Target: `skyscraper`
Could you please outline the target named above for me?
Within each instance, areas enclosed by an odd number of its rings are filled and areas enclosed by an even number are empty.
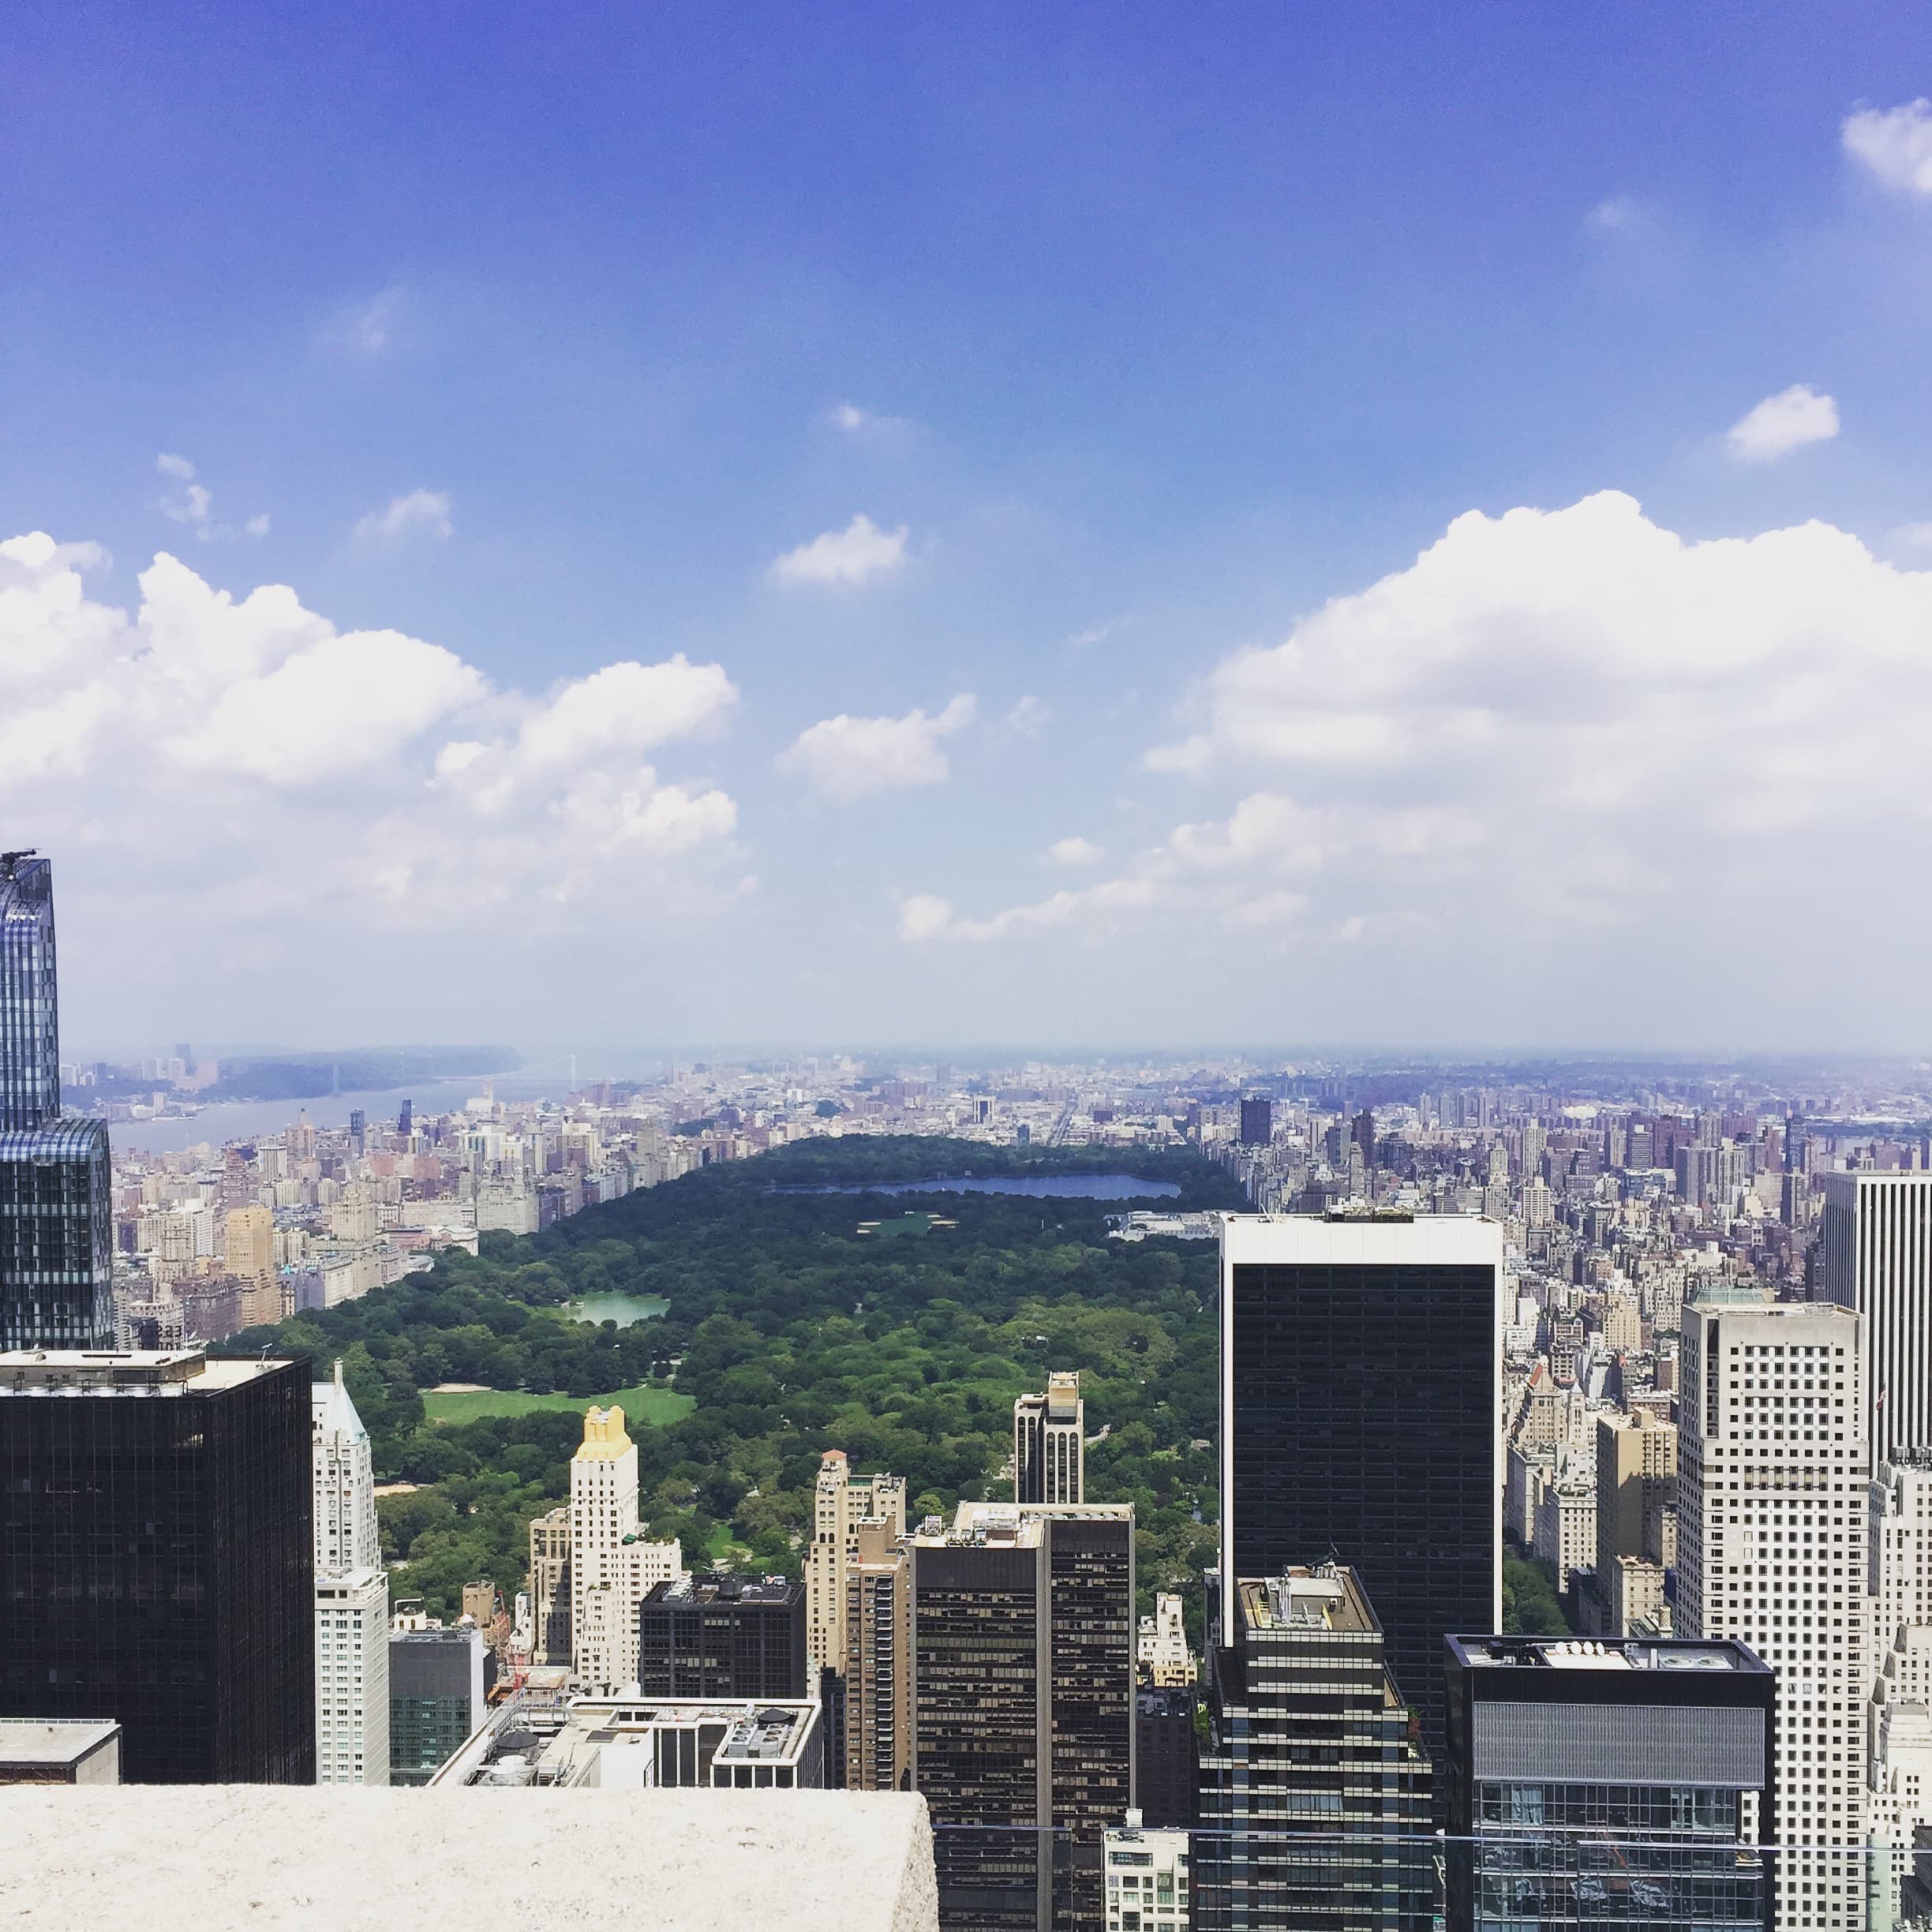
[[[1548,1923],[1762,1932],[1770,1924],[1764,1845],[1770,1840],[1762,1798],[1772,1775],[1773,1674],[1747,1646],[1732,1642],[1635,1640],[1608,1644],[1531,1637],[1451,1638],[1448,1642],[1448,1932],[1476,1932]]]
[[[847,1652],[847,1571],[856,1557],[862,1532],[869,1526],[879,1526],[889,1541],[905,1532],[905,1479],[885,1473],[854,1477],[842,1450],[823,1451],[815,1487],[813,1537],[804,1557],[809,1685],[815,1688],[820,1671],[843,1671]]]
[[[1683,1331],[1684,1406],[1680,1447],[1678,1608],[1685,1635],[1737,1640],[1768,1663],[1777,1677],[1772,1840],[1784,1848],[1776,1871],[1776,1921],[1791,1932],[1856,1932],[1865,1925],[1864,1842],[1867,1469],[1858,1320],[1848,1309],[1813,1305],[1751,1305],[1705,1299],[1685,1312]]]
[[[1874,1467],[1902,1451],[1932,1447],[1932,1173],[1861,1170],[1823,1175],[1819,1278],[1824,1301],[1856,1311],[1862,1327],[1866,1428]]]
[[[1267,1146],[1272,1139],[1272,1103],[1266,1096],[1245,1099],[1241,1102],[1240,1142],[1244,1146]]]
[[[331,1381],[311,1384],[312,1470],[315,1531],[316,1567],[318,1574],[380,1567],[381,1560],[370,1437],[344,1385],[342,1361],[336,1360]]]
[[[1077,1503],[1084,1500],[1084,1404],[1076,1372],[1051,1372],[1046,1391],[1017,1397],[1013,1408],[1015,1501],[1020,1503]]]
[[[30,852],[0,852],[0,1133],[36,1128],[59,1115],[61,1106],[55,943],[51,864]]]
[[[242,1317],[243,1327],[263,1325],[280,1320],[284,1312],[275,1252],[275,1230],[272,1211],[258,1204],[230,1210],[226,1216],[224,1229],[224,1262],[227,1273],[245,1284],[242,1292]]]
[[[1451,1631],[1501,1625],[1502,1229],[1481,1217],[1372,1212],[1324,1215],[1226,1215],[1222,1234],[1222,1578],[1277,1576],[1293,1567],[1335,1562],[1350,1568],[1380,1619],[1388,1663],[1403,1698],[1421,1714],[1425,1746],[1436,1757],[1443,1739],[1442,1643]]]
[[[137,1783],[313,1783],[315,1770],[312,1493],[309,1371],[301,1360],[208,1360],[200,1354],[34,1351],[0,1355],[0,1716],[114,1717],[122,1725],[122,1779]]]
[[[1020,1506],[962,1502],[949,1531],[912,1537],[913,1788],[925,1795],[936,1827],[942,1926],[968,1932],[1055,1932],[1103,1926],[1101,1839],[1133,1802],[1135,1724],[1133,1511],[1131,1505]]]
[[[314,1525],[316,1782],[385,1784],[389,1778],[388,1589],[380,1554],[370,1438],[347,1392],[339,1359],[331,1382],[311,1384],[311,1466]]]
[[[1432,1907],[1431,1765],[1410,1737],[1408,1712],[1387,1672],[1381,1631],[1356,1578],[1344,1567],[1295,1567],[1268,1579],[1242,1579],[1222,1593],[1232,1627],[1216,1627],[1209,1647],[1208,1738],[1201,1755],[1202,1833],[1196,1843],[1195,1922],[1204,1926],[1357,1932],[1428,1932]]]
[[[572,1654],[571,1626],[571,1509],[567,1504],[533,1518],[530,1525],[531,1661],[537,1664],[569,1664]]]
[[[316,1783],[386,1785],[390,1780],[389,1597],[386,1574],[379,1567],[316,1576],[315,1586],[316,1680]]]
[[[856,1554],[847,1566],[846,1650],[841,1679],[844,1784],[850,1789],[893,1791],[908,1788],[911,1754],[911,1648],[910,1557],[900,1541],[888,1534],[886,1523],[861,1523]]]
[[[0,853],[0,1348],[105,1349],[113,1342],[111,1181],[107,1130],[99,1121],[61,1118],[54,927],[51,865],[28,852]]]
[[[638,1452],[627,1431],[621,1406],[586,1410],[583,1438],[573,1458],[571,1471],[572,1663],[575,1674],[586,1690],[608,1692],[631,1685],[637,1678],[639,1606],[653,1586],[684,1574],[680,1544],[646,1540],[638,1516]]]
[[[1675,1426],[1640,1410],[1631,1415],[1604,1413],[1597,1417],[1594,1606],[1603,1634],[1631,1636],[1630,1621],[1653,1603],[1661,1605],[1665,1573],[1676,1565],[1677,1433]]]

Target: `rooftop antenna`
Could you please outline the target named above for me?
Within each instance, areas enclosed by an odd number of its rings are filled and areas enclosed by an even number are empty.
[[[24,848],[18,850],[0,852],[0,874],[10,878],[14,875],[17,865],[19,861],[37,856],[37,848]]]

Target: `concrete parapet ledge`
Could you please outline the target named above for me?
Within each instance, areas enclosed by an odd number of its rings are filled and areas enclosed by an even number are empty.
[[[789,1791],[411,1790],[350,1787],[0,1788],[0,1923],[10,1932],[70,1932],[73,1926],[137,1926],[150,1932],[383,1932],[399,1924],[498,1926],[527,1932],[616,1932],[647,1926],[671,1932],[745,1932],[749,1925],[784,1923],[787,1932],[937,1932],[933,1846],[923,1799],[915,1795]]]

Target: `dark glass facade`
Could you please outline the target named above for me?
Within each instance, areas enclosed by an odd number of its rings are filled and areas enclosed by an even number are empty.
[[[0,1357],[0,1715],[115,1719],[122,1725],[122,1778],[132,1783],[312,1783],[315,1777],[309,1368],[305,1361],[208,1364],[204,1372],[170,1378],[153,1365],[169,1357],[122,1357],[68,1376],[66,1387],[49,1386],[81,1357]]]
[[[488,1690],[495,1678],[495,1661],[479,1633],[473,1629],[409,1631],[391,1634],[389,1648],[391,1784],[423,1786],[485,1719]]]
[[[1497,1273],[1493,1265],[1246,1264],[1235,1261],[1224,1326],[1224,1448],[1230,1477],[1233,1574],[1268,1577],[1292,1565],[1336,1561],[1351,1568],[1377,1612],[1397,1687],[1421,1715],[1425,1747],[1438,1761],[1443,1735],[1443,1642],[1451,1631],[1494,1623],[1500,1563]]]
[[[639,1607],[638,1684],[645,1697],[794,1699],[806,1696],[806,1605],[803,1585],[730,1578],[686,1579],[654,1586]]]
[[[1193,1825],[1198,1819],[1200,1769],[1196,1717],[1200,1698],[1193,1687],[1160,1687],[1139,1690],[1136,1699],[1137,1803],[1147,1827],[1184,1827]]]
[[[107,1129],[97,1121],[72,1118],[30,1129],[0,1131],[0,1349],[97,1349],[110,1344],[114,1333],[110,1164]]]
[[[46,860],[21,854],[0,854],[0,1132],[36,1128],[59,1116],[60,1099],[54,930],[51,866]]]
[[[1082,1932],[1105,1925],[1102,1835],[1134,1801],[1134,1579],[1132,1513],[1124,1508],[1069,1507],[993,1511],[973,1530],[912,1543],[914,1787],[926,1796],[934,1824],[942,1926],[968,1932]]]
[[[110,1177],[107,1131],[99,1122],[61,1119],[54,930],[51,866],[29,854],[0,853],[0,1348],[105,1348],[114,1339]]]
[[[1452,1638],[1447,1644],[1449,1831],[1447,1868],[1449,1932],[1511,1932],[1527,1922],[1553,1927],[1702,1928],[1709,1932],[1755,1932],[1771,1923],[1769,1852],[1743,1836],[1744,1797],[1756,1796],[1760,1833],[1769,1833],[1774,1674],[1746,1647],[1729,1642],[1624,1640],[1594,1647],[1544,1638]]]

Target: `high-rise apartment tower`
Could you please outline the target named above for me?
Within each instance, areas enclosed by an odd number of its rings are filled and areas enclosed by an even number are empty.
[[[30,853],[0,853],[0,1349],[108,1349],[113,1342],[111,1179],[107,1130],[99,1121],[62,1118],[51,866]]]
[[[685,1574],[679,1543],[647,1541],[638,1517],[638,1459],[620,1406],[586,1410],[583,1438],[573,1458],[571,1473],[572,1664],[575,1676],[585,1689],[605,1694],[626,1687],[637,1681],[639,1606],[653,1587]]]
[[[1013,1421],[1015,1500],[1020,1503],[1078,1503],[1084,1500],[1084,1402],[1080,1394],[1077,1372],[1052,1372],[1045,1392],[1020,1395],[1014,1402]]]
[[[905,1533],[905,1478],[883,1473],[854,1477],[842,1450],[824,1451],[815,1486],[813,1537],[803,1563],[807,1593],[807,1638],[809,1684],[815,1688],[821,1670],[843,1671],[846,1653],[847,1571],[857,1554],[862,1531],[874,1526],[893,1540]]]

